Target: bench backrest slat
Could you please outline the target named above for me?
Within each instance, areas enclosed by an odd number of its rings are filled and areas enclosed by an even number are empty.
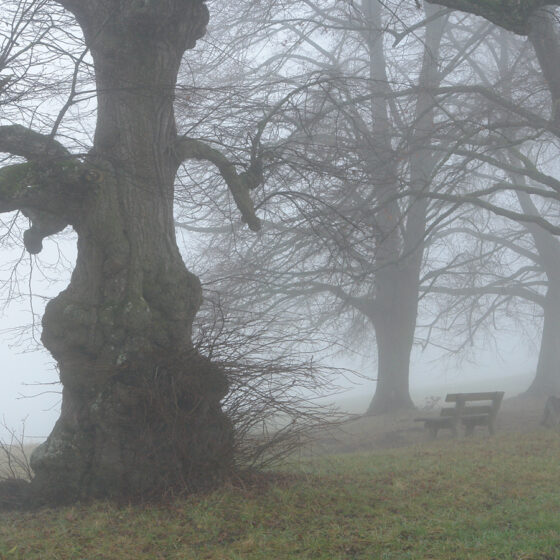
[[[465,393],[447,394],[445,401],[448,402],[456,402],[459,400],[469,401],[486,400],[494,400],[498,399],[501,401],[505,392],[498,391],[496,392],[487,392],[469,393]]]
[[[498,391],[495,392],[461,393],[451,394],[447,394],[445,402],[455,403],[455,407],[450,407],[442,408],[440,414],[446,417],[456,417],[458,421],[460,416],[483,414],[487,415],[492,423],[500,407],[505,392]],[[491,401],[487,404],[482,404],[470,405],[469,402],[479,402],[482,401]]]

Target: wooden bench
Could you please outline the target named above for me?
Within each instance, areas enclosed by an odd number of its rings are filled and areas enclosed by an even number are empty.
[[[424,422],[424,427],[429,430],[432,437],[437,437],[438,429],[450,429],[455,437],[457,435],[459,425],[464,424],[466,431],[466,435],[471,435],[476,426],[486,426],[493,435],[495,431],[495,420],[505,392],[496,392],[462,393],[449,394],[446,396],[445,403],[455,403],[454,407],[443,407],[439,417],[424,417],[418,418],[414,420]],[[473,405],[469,403],[478,403]]]

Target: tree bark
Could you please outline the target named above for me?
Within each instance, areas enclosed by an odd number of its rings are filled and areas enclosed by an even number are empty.
[[[542,397],[560,394],[560,243],[558,239],[539,226],[528,224],[526,227],[533,239],[538,253],[539,263],[543,268],[546,274],[548,283],[548,289],[542,305],[544,315],[543,328],[536,374],[534,380],[525,394]],[[538,209],[528,194],[518,191],[517,195],[521,208],[526,215],[540,215]],[[524,184],[524,179],[520,177],[514,177],[519,184]]]
[[[177,488],[194,488],[212,483],[232,467],[232,428],[219,403],[228,389],[224,373],[195,352],[191,340],[192,322],[202,300],[199,280],[185,268],[175,240],[173,216],[174,180],[180,161],[175,149],[177,138],[173,108],[174,87],[182,55],[203,34],[208,18],[206,6],[199,0],[122,1],[117,3],[75,1],[62,3],[76,14],[94,60],[98,95],[98,114],[94,145],[86,162],[101,173],[98,182],[87,192],[80,210],[70,221],[78,235],[78,257],[69,287],[47,305],[44,317],[42,340],[59,364],[63,393],[61,416],[47,441],[33,452],[31,459],[35,476],[31,486],[37,499],[59,503],[95,497],[149,498]]]
[[[525,395],[543,397],[560,394],[560,242],[557,237],[535,223],[526,222],[525,226],[532,238],[537,252],[537,258],[533,259],[545,272],[548,284],[546,296],[539,303],[543,309],[544,319],[536,375]],[[560,42],[557,35],[555,18],[552,11],[541,8],[532,14],[530,21],[529,39],[533,45],[546,82],[552,97],[552,117],[556,126],[559,120],[558,101],[560,94],[560,74],[557,69],[557,64],[560,57]],[[517,190],[516,195],[524,215],[528,217],[541,217],[541,213],[529,194],[521,190]],[[500,60],[500,69],[505,76],[510,68],[509,55],[507,45],[503,44]],[[510,172],[513,183],[518,185],[527,186],[526,176]],[[516,166],[523,167],[516,154],[510,154],[510,160]]]
[[[545,301],[543,308],[544,312],[544,322],[536,373],[535,377],[525,394],[538,397],[547,397],[553,395],[560,395],[560,285],[555,286],[550,286]]]
[[[418,281],[417,272],[397,264],[378,273],[377,283],[380,296],[374,314],[371,318],[375,332],[378,358],[377,381],[375,393],[365,415],[385,414],[414,409],[414,405],[409,392],[410,361],[417,315],[418,295]]]
[[[481,16],[498,26],[521,35],[526,35],[530,32],[531,26],[531,19],[537,11],[547,6],[556,6],[560,5],[560,0],[426,0],[432,4],[438,4],[450,8]]]

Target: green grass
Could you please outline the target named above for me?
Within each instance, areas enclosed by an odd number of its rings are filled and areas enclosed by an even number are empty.
[[[526,435],[512,434],[489,438],[478,436],[470,440],[444,441],[378,454],[359,454],[324,457],[287,467],[288,475],[271,484],[227,488],[202,496],[193,496],[164,506],[119,508],[102,502],[89,506],[25,513],[0,513],[0,559],[50,560],[203,559],[255,560],[260,559],[376,559],[545,560],[560,559],[560,434],[546,431]]]

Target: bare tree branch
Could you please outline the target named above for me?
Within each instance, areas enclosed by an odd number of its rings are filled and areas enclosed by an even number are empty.
[[[530,32],[532,16],[541,8],[547,6],[560,6],[560,0],[448,0],[426,0],[432,4],[438,4],[448,8],[455,9],[483,17],[500,27],[521,35],[526,35]]]
[[[14,155],[23,157],[30,161],[37,161],[54,158],[66,158],[71,155],[64,146],[49,136],[38,133],[20,125],[0,126],[0,151]]]
[[[230,190],[243,219],[252,231],[259,231],[261,227],[261,221],[256,215],[253,201],[248,193],[262,183],[263,179],[261,170],[250,167],[246,172],[238,173],[234,164],[223,155],[220,151],[197,139],[182,137],[176,145],[176,152],[181,161],[190,159],[205,160],[215,164]]]
[[[434,286],[430,285],[420,287],[421,291],[451,295],[456,296],[465,296],[488,295],[488,294],[497,295],[517,297],[525,299],[544,307],[546,299],[545,297],[521,286],[480,286],[474,287],[456,288],[444,286]]]

